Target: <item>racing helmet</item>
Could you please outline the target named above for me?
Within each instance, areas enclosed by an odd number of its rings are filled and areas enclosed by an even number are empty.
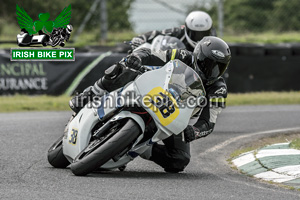
[[[203,37],[208,36],[210,35],[212,24],[213,23],[211,18],[206,12],[200,11],[194,11],[190,13],[189,14],[185,20],[185,36],[188,42],[193,48],[196,46],[197,42],[201,40]]]
[[[206,36],[199,42],[197,44],[193,52],[194,56],[193,64],[196,71],[198,71],[201,78],[204,84],[209,85],[214,82],[223,75],[227,68],[231,59],[231,53],[229,47],[226,42],[219,38],[214,36]]]
[[[72,25],[67,25],[66,27],[66,31],[69,35],[71,33],[73,29]]]

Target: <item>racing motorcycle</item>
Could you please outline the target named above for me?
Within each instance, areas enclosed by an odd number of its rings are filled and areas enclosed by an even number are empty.
[[[161,50],[164,51],[170,49],[184,49],[186,48],[182,41],[175,37],[169,36],[158,35],[153,39],[152,43],[146,43],[139,45],[141,46],[136,46],[130,42],[128,44],[132,46],[133,51],[135,51],[141,48],[148,48],[152,50],[153,51],[157,51]]]
[[[82,176],[92,172],[98,169],[114,169],[125,170],[126,164],[145,152],[150,146],[173,135],[181,134],[188,124],[190,117],[201,110],[197,103],[191,106],[189,102],[200,102],[205,95],[205,90],[200,77],[194,70],[179,60],[173,60],[158,69],[153,70],[143,67],[144,72],[137,76],[137,78],[123,87],[103,96],[97,100],[91,101],[77,114],[73,114],[66,126],[63,135],[52,145],[48,151],[48,161],[53,167],[60,168],[65,168],[70,165],[72,172],[76,175]]]

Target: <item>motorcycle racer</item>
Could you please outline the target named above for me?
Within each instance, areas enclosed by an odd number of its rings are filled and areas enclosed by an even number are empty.
[[[178,59],[185,63],[196,71],[202,79],[206,92],[206,98],[209,103],[204,106],[201,112],[196,113],[191,119],[189,124],[184,131],[184,142],[181,135],[174,135],[162,141],[165,145],[155,144],[140,156],[146,159],[153,161],[165,169],[166,172],[176,173],[184,170],[190,160],[190,149],[189,142],[207,136],[213,131],[216,121],[218,115],[225,106],[225,100],[227,96],[227,86],[222,76],[229,64],[231,57],[231,53],[229,47],[222,39],[212,36],[207,36],[197,43],[193,52],[183,49],[175,49],[164,51],[154,52],[146,48],[140,49],[127,56],[124,63],[129,67],[135,70],[139,70],[142,65],[163,65],[171,60]],[[70,100],[70,106],[76,113],[84,106],[76,104],[83,99],[85,105],[88,99],[95,95],[101,96],[107,91],[112,91],[123,86],[134,79],[138,74],[131,71],[132,70],[122,68],[118,63],[105,71],[105,76],[98,80],[94,85],[87,88],[84,92]]]
[[[161,31],[154,30],[138,36],[132,38],[131,45],[134,50],[137,47],[146,42],[151,43],[154,38],[159,35],[166,35],[175,37],[181,40],[185,45],[187,50],[193,51],[196,45],[197,41],[200,41],[203,37],[208,36],[217,36],[215,30],[212,25],[213,23],[211,17],[206,12],[200,11],[194,11],[189,13],[185,20],[185,25],[179,27],[175,27],[170,29],[166,29]]]

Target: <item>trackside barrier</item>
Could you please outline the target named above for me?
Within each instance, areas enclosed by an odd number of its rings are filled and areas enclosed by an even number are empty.
[[[66,94],[71,95],[78,91],[79,92],[85,88],[95,83],[98,79],[104,75],[104,72],[108,67],[117,62],[127,55],[126,50],[123,51],[119,49],[118,52],[105,51],[87,52],[81,52],[76,48],[76,58],[74,62],[70,61],[58,62],[33,61],[29,62],[14,62],[10,61],[10,50],[0,50],[0,95],[17,94],[28,94],[33,95],[40,94],[57,95]],[[232,55],[232,59],[228,70],[224,76],[228,85],[228,90],[233,93],[240,92],[275,91],[281,91],[300,90],[299,78],[300,72],[300,44],[283,44],[271,45],[249,44],[230,44]]]
[[[230,46],[232,53],[232,59],[228,71],[227,83],[229,92],[246,92],[269,91],[281,91],[300,90],[299,78],[300,72],[300,44],[281,44],[273,45],[235,44],[231,44]]]

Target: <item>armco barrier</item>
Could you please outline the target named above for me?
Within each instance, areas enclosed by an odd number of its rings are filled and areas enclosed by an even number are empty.
[[[105,51],[99,52],[79,52],[76,48],[76,60],[73,62],[41,62],[37,61],[29,62],[11,62],[9,51],[0,51],[0,95],[11,94],[44,94],[55,95],[66,94],[70,95],[81,91],[88,86],[94,84],[94,82],[104,75],[104,70],[119,60],[127,54],[125,53]],[[267,91],[281,91],[300,90],[300,86],[298,78],[300,74],[300,44],[259,45],[255,44],[230,44],[232,55],[232,60],[225,76],[228,86],[229,92],[244,92]]]

